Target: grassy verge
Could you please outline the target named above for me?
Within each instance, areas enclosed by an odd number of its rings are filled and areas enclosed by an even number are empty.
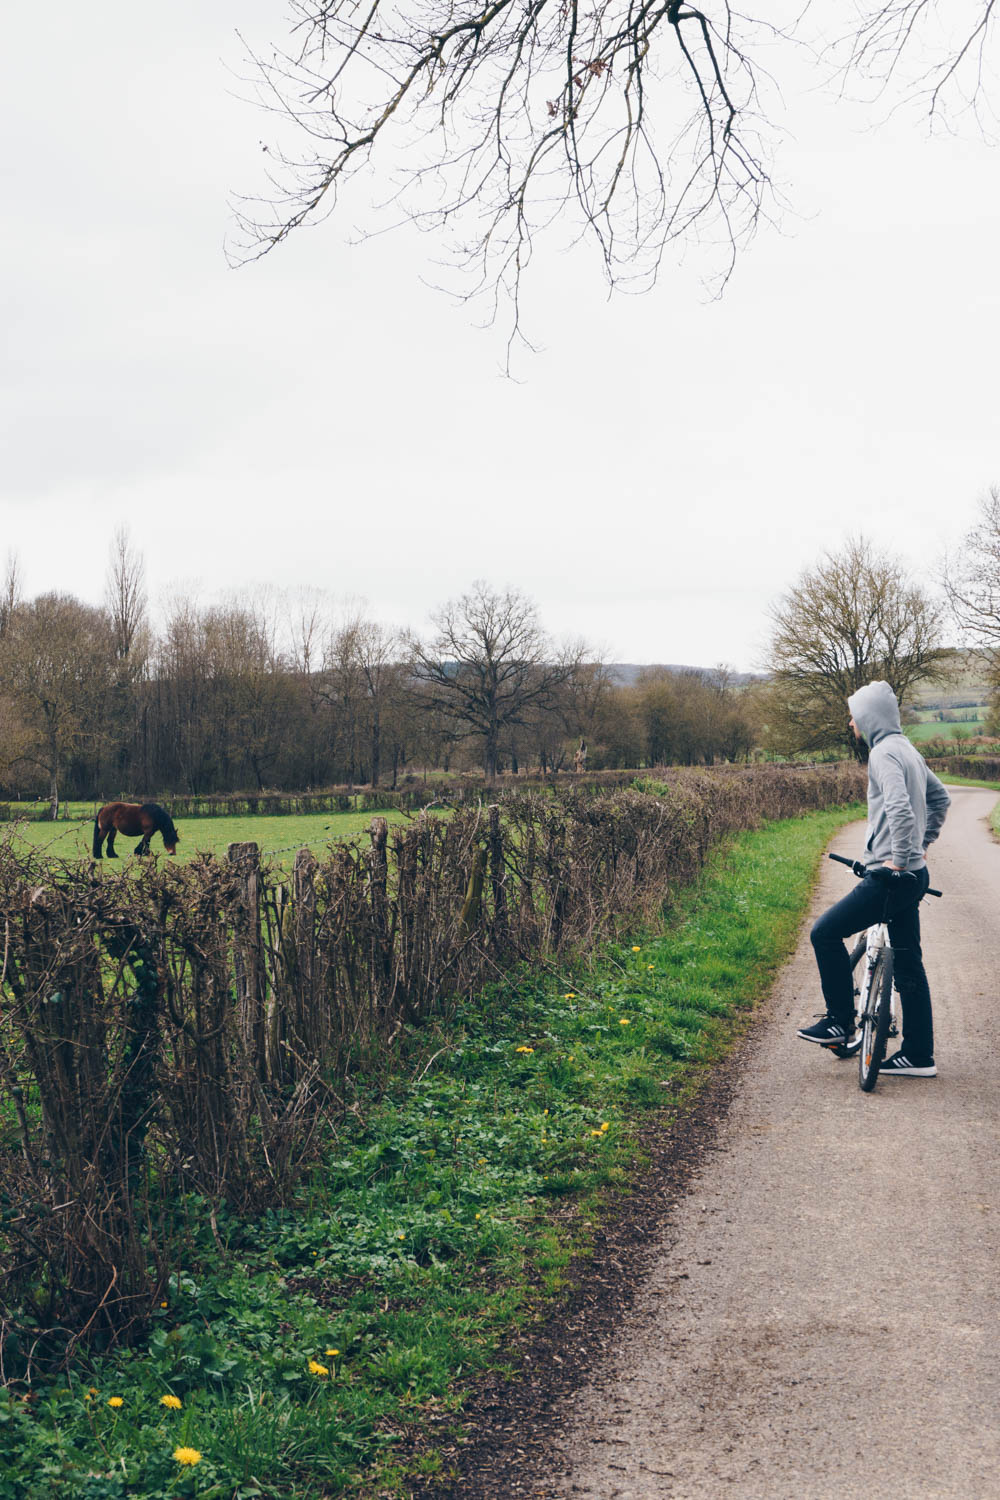
[[[944,774],[939,779],[946,785],[966,786],[990,789],[1000,792],[1000,782],[980,779],[970,778],[948,774]]]
[[[0,1407],[0,1500],[115,1500],[125,1496],[276,1497],[304,1500],[360,1493],[403,1494],[408,1473],[437,1471],[433,1438],[478,1370],[505,1366],[505,1350],[543,1306],[564,1294],[572,1256],[584,1254],[609,1189],[618,1190],[641,1168],[634,1132],[656,1110],[674,1114],[729,1045],[795,943],[823,845],[855,808],[775,824],[737,839],[677,901],[667,926],[609,947],[570,973],[523,975],[466,1004],[452,1021],[408,1038],[391,1077],[360,1088],[356,1113],[293,1209],[267,1213],[248,1225],[191,1199],[177,1206],[177,1268],[147,1343],[28,1392],[14,1386]],[[420,1433],[419,1457],[404,1461],[393,1453],[398,1437]]]

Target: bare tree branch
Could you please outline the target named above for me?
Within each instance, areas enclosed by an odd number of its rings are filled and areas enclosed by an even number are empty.
[[[341,190],[360,173],[391,187],[380,208],[425,230],[443,231],[467,297],[486,296],[493,319],[505,304],[511,309],[511,343],[520,337],[521,284],[539,234],[559,227],[561,244],[588,238],[596,245],[608,284],[644,288],[656,281],[666,249],[676,242],[697,241],[706,257],[708,277],[724,287],[740,249],[776,209],[770,170],[777,128],[761,106],[764,46],[776,39],[804,41],[804,16],[821,8],[807,3],[785,29],[768,16],[738,14],[727,0],[592,0],[445,0],[292,0],[294,48],[250,59],[258,98],[307,143],[302,157],[269,150],[269,190],[261,197],[241,199],[233,261],[256,260],[296,230],[335,211]],[[971,111],[981,129],[989,130],[989,55],[1000,0],[959,0],[945,8],[932,0],[859,0],[834,52],[843,58],[843,76],[864,76],[920,96],[933,120]],[[820,28],[845,27],[839,7],[821,13]],[[366,234],[384,221],[362,203]]]
[[[693,235],[720,241],[722,279],[728,276],[737,247],[752,234],[770,194],[768,155],[757,112],[758,75],[728,3],[703,10],[671,0],[601,0],[586,10],[575,0],[408,0],[392,8],[386,0],[295,0],[299,51],[255,60],[262,98],[311,138],[313,154],[300,161],[273,156],[272,198],[242,203],[237,259],[257,258],[284,240],[294,229],[334,209],[340,188],[364,168],[390,174],[398,183],[391,202],[422,228],[447,229],[456,244],[457,264],[472,272],[475,290],[511,299],[516,327],[519,288],[537,233],[560,216],[569,234],[595,238],[608,280],[653,281],[668,243]],[[741,32],[758,34],[764,26],[740,18]],[[648,104],[656,99],[657,130]]]

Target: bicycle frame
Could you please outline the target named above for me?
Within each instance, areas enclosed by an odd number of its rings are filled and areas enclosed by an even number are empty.
[[[885,951],[892,952],[887,923],[880,922],[867,929],[865,937],[865,970],[860,991],[856,992],[858,999],[856,1014],[856,1022],[859,1028],[862,1026],[871,1004],[877,997],[871,997],[871,988],[880,954]],[[894,984],[892,993],[891,1010],[890,1035],[897,1035],[897,992]]]

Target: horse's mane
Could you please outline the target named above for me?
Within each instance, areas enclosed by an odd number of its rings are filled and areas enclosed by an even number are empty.
[[[154,802],[141,803],[141,811],[148,813],[153,820],[156,828],[162,835],[165,843],[176,845],[180,837],[169,814],[161,805]]]

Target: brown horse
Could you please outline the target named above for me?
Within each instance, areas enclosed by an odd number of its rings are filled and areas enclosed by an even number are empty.
[[[107,839],[107,858],[117,858],[113,844],[118,831],[127,837],[142,836],[134,851],[138,855],[148,854],[151,836],[157,832],[161,832],[166,852],[174,856],[179,836],[169,814],[160,805],[151,802],[142,804],[119,802],[112,802],[102,807],[95,818],[93,834],[93,858],[102,858],[102,843]]]

